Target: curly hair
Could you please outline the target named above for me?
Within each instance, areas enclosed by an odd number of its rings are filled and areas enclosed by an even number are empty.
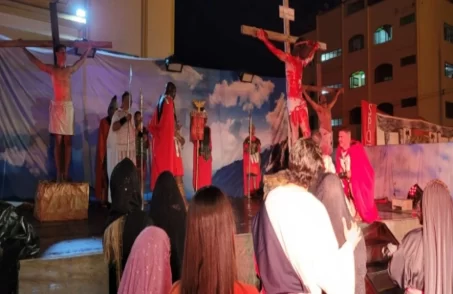
[[[317,144],[311,138],[305,139],[302,138],[294,143],[290,152],[288,169],[291,182],[298,185],[306,188],[310,187],[324,168],[322,154]]]

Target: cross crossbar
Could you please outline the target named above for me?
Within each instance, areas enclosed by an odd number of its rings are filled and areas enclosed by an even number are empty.
[[[298,37],[292,36],[287,36],[284,34],[278,33],[273,31],[265,30],[268,36],[268,39],[273,41],[282,42],[286,42],[288,41],[293,44],[295,43]],[[260,28],[245,25],[241,25],[241,33],[248,36],[255,37]],[[324,43],[318,42],[319,44],[319,48],[321,51],[325,51],[327,49],[327,45]]]
[[[6,41],[0,41],[0,48],[9,48],[18,47],[22,48],[29,47],[54,48],[54,45],[52,40],[45,41],[47,40],[8,40]],[[112,42],[100,41],[60,41],[60,44],[67,46],[65,47],[85,49],[90,46],[93,48],[103,48],[108,49],[112,48]]]

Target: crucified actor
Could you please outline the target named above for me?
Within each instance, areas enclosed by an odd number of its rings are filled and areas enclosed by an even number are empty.
[[[321,135],[320,149],[324,155],[331,155],[333,151],[332,123],[332,117],[331,110],[336,103],[340,94],[343,94],[344,90],[340,88],[337,92],[332,101],[329,104],[325,95],[320,96],[319,100],[319,104],[312,100],[304,89],[303,95],[316,112],[318,116],[319,124],[319,131]]]
[[[303,93],[303,87],[302,83],[303,77],[303,69],[313,60],[315,53],[319,48],[319,43],[317,42],[305,40],[301,37],[297,39],[292,51],[291,54],[282,51],[278,49],[268,40],[266,32],[260,29],[257,33],[257,38],[262,41],[271,52],[278,58],[285,63],[286,72],[287,94],[287,106],[289,114],[289,120],[291,128],[291,137],[289,141],[292,146],[299,138],[300,130],[304,138],[310,137],[311,133],[309,125],[309,121],[308,110],[306,102],[302,97]]]
[[[71,66],[66,66],[66,48],[63,44],[55,47],[56,65],[44,64],[24,47],[24,52],[30,61],[37,66],[40,70],[49,74],[53,83],[54,98],[51,102],[49,110],[50,115],[49,122],[49,132],[55,136],[55,149],[54,151],[57,175],[57,181],[68,180],[69,169],[71,158],[72,146],[72,137],[74,134],[74,108],[71,93],[71,75],[78,70],[86,59],[87,55],[91,50],[90,46],[79,60]]]

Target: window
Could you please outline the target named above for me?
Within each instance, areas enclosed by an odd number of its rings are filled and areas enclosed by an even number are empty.
[[[347,15],[350,15],[359,11],[365,8],[365,4],[364,0],[360,0],[349,4],[348,3],[347,10]]]
[[[375,68],[375,83],[379,83],[387,81],[391,81],[393,78],[393,66],[390,64],[382,64]]]
[[[453,78],[453,64],[445,63],[445,76],[449,78]]]
[[[325,86],[328,88],[339,89],[343,87],[343,85],[341,84],[332,84],[334,85]],[[329,93],[328,91],[322,90],[321,94],[324,95]]]
[[[357,88],[365,86],[366,82],[365,72],[363,71],[359,71],[354,73],[350,76],[350,88]]]
[[[401,108],[405,108],[417,106],[417,98],[415,97],[411,97],[407,98],[401,99]]]
[[[388,25],[383,25],[385,26],[380,27],[375,31],[374,36],[374,44],[382,44],[388,42],[392,40],[392,26]]]
[[[444,23],[444,40],[448,42],[453,43],[453,26],[446,23]]]
[[[342,50],[341,48],[330,52],[329,52],[321,54],[321,62],[324,62],[337,57],[341,56],[342,52]]]
[[[415,64],[416,62],[416,55],[409,55],[411,56],[407,56],[400,59],[400,63],[401,67],[407,66],[408,65]]]
[[[368,0],[367,4],[369,5],[367,6],[371,6],[378,3],[382,2],[384,0]]]
[[[350,111],[349,116],[350,124],[353,125],[361,124],[361,108],[359,107],[355,107]]]
[[[408,24],[416,22],[415,21],[415,13],[413,13],[408,15],[407,15],[400,18],[400,26],[403,26]]]
[[[377,106],[377,109],[389,115],[393,115],[394,113],[393,105],[390,103],[382,103]]]
[[[331,122],[331,126],[334,127],[342,126],[343,122],[342,124],[342,119],[340,118],[336,119],[332,119]]]
[[[358,51],[362,49],[364,49],[364,36],[362,35],[354,35],[349,41],[349,52],[353,52]]]
[[[453,103],[451,102],[446,101],[445,104],[445,114],[446,118],[453,119]]]

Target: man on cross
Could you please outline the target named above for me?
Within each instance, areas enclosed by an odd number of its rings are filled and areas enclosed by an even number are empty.
[[[313,60],[315,53],[319,48],[319,43],[317,42],[304,40],[302,37],[298,38],[290,55],[276,48],[268,39],[267,34],[264,30],[261,29],[257,31],[257,38],[262,41],[271,52],[278,58],[285,63],[286,67],[287,99],[287,106],[289,114],[289,120],[291,128],[291,145],[299,139],[301,130],[303,138],[309,138],[311,134],[309,122],[308,110],[306,102],[302,97],[303,93],[303,88],[302,81],[304,68]]]
[[[312,100],[305,90],[303,91],[303,95],[316,112],[318,116],[319,124],[319,131],[321,136],[320,149],[324,155],[331,155],[333,151],[332,125],[332,117],[331,110],[337,101],[340,94],[342,94],[345,90],[341,89],[337,91],[337,92],[332,101],[329,104],[325,95],[321,95],[319,99],[319,104]]]
[[[71,75],[78,70],[86,59],[87,55],[91,50],[91,46],[76,63],[71,66],[66,66],[66,47],[63,45],[57,45],[54,50],[56,57],[56,65],[45,64],[38,59],[25,48],[23,49],[28,59],[42,71],[47,73],[51,76],[54,94],[54,98],[51,102],[49,109],[50,116],[49,121],[49,132],[55,135],[55,151],[54,149],[57,175],[57,181],[66,180],[68,179],[69,168],[71,159],[72,145],[71,139],[74,134],[74,108],[71,93]],[[63,150],[64,157],[61,155]]]

